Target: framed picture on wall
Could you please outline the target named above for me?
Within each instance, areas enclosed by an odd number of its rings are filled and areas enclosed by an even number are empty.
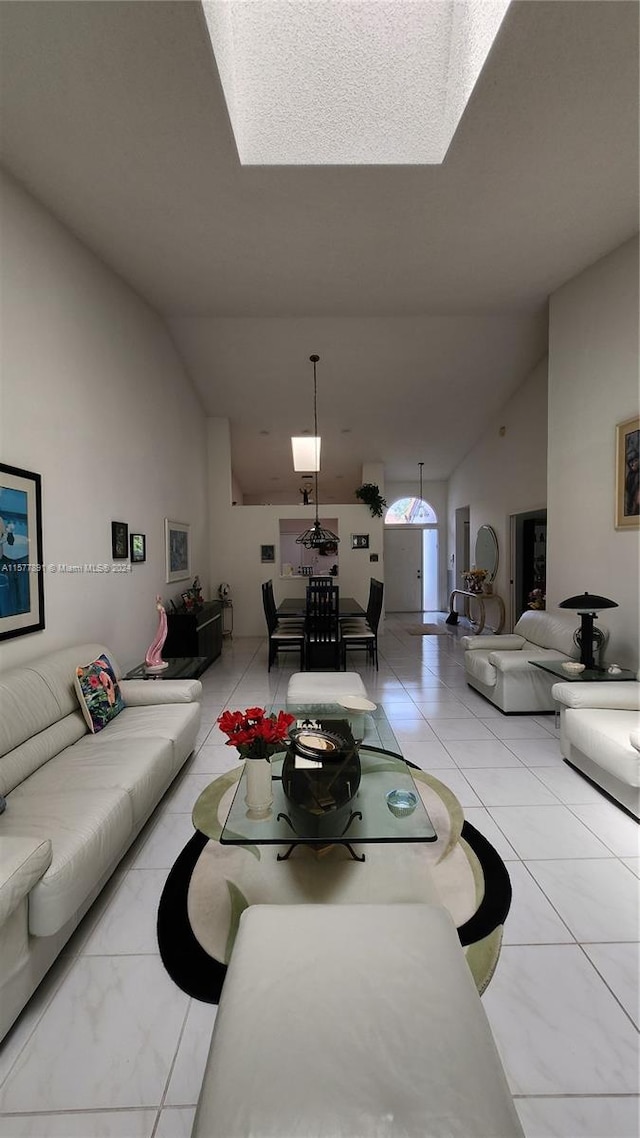
[[[369,534],[351,534],[351,545],[352,549],[369,549]]]
[[[166,570],[166,582],[169,583],[185,579],[191,576],[190,544],[190,525],[165,518],[165,548]]]
[[[127,559],[129,555],[128,526],[127,523],[112,520],[111,524],[112,546],[112,557],[114,560],[121,559]]]
[[[142,563],[146,561],[146,535],[142,534],[132,534],[130,536],[130,559],[132,563]]]
[[[640,527],[640,418],[636,417],[616,425],[616,492],[615,529],[634,529]]]
[[[42,555],[41,480],[39,474],[0,463],[0,641],[44,629],[44,570]]]
[[[261,545],[261,563],[271,563],[275,562],[275,547],[272,543],[268,545]]]

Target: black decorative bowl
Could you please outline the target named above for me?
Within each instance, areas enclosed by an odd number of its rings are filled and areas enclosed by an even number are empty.
[[[351,802],[359,787],[361,775],[360,757],[348,721],[332,721],[328,723],[320,721],[309,721],[291,730],[282,769],[283,792],[296,810],[319,817],[341,810]]]

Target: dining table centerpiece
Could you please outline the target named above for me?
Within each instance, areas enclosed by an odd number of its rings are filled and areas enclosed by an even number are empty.
[[[235,747],[245,761],[246,783],[245,801],[249,815],[256,818],[267,816],[273,801],[271,781],[271,757],[278,752],[284,751],[290,725],[295,721],[295,716],[283,711],[267,715],[264,708],[252,707],[242,711],[225,711],[217,720],[219,728],[228,737],[225,745]]]

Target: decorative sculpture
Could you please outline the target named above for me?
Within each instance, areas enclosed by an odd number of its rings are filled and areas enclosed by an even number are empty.
[[[156,606],[159,616],[158,630],[155,637],[148,649],[145,655],[145,668],[148,673],[157,673],[162,671],[168,667],[168,662],[163,660],[161,655],[168,629],[166,612],[162,602],[161,596],[157,594],[156,601]]]

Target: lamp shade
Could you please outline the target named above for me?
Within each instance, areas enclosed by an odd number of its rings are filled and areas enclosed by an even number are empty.
[[[558,607],[575,610],[579,612],[591,613],[609,608],[618,607],[618,603],[605,597],[585,592],[584,594],[580,594],[569,598],[559,603]]]
[[[320,460],[321,438],[316,436],[291,437],[294,471],[299,472],[318,472],[320,468]]]

